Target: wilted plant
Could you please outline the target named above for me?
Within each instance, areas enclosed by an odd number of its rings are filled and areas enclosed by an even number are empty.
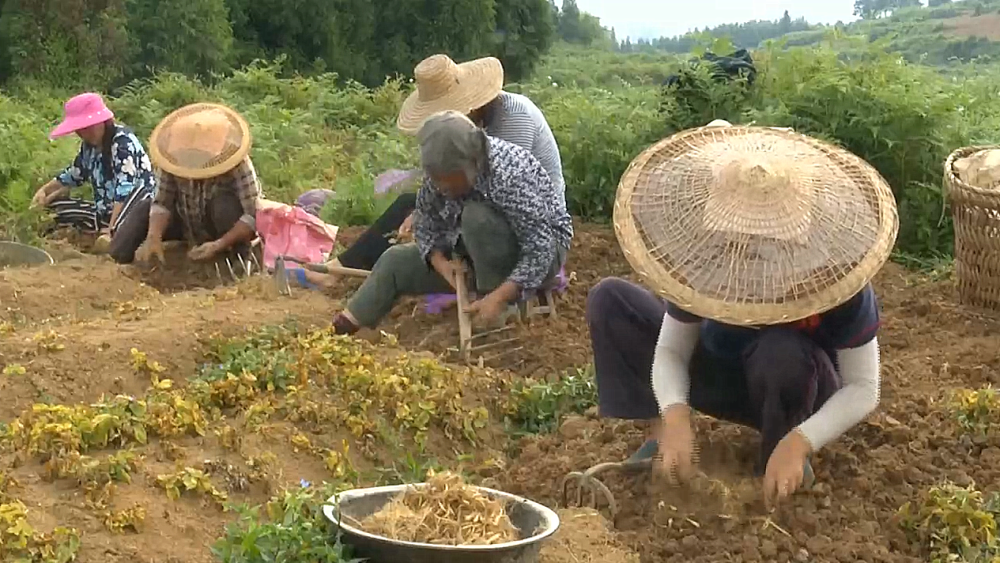
[[[911,536],[928,550],[932,563],[941,563],[957,561],[978,562],[997,561],[992,557],[1000,557],[1000,542],[997,535],[997,521],[1000,516],[1000,493],[985,494],[977,489],[974,484],[964,487],[947,483],[930,488],[917,502],[908,502],[899,511],[901,525]]]

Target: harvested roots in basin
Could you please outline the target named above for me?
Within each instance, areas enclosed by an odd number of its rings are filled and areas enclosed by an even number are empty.
[[[367,532],[396,540],[441,545],[490,545],[519,540],[519,534],[507,515],[504,505],[464,482],[461,476],[448,472],[438,474],[430,473],[427,483],[419,488],[411,487],[388,503],[385,507],[361,522],[361,527]]]

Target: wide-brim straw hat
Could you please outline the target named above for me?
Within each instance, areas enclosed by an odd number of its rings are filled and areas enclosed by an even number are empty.
[[[877,171],[857,156],[827,143],[790,131],[759,127],[722,127],[690,129],[658,142],[635,158],[620,181],[614,209],[615,232],[631,266],[663,297],[692,314],[725,323],[744,326],[784,324],[824,312],[849,300],[866,286],[888,259],[898,232],[897,206],[890,187]]]
[[[488,57],[457,64],[448,56],[439,54],[426,58],[414,68],[415,91],[409,95],[403,104],[397,119],[397,127],[406,134],[416,134],[425,120],[436,113],[451,110],[467,114],[482,107],[497,97],[502,90],[504,75],[502,64],[497,58]]]
[[[180,108],[163,119],[154,130],[150,139],[150,155],[154,165],[176,176],[197,180],[216,177],[235,168],[248,155],[251,145],[251,133],[247,122],[237,111],[223,105],[206,103],[197,103]]]

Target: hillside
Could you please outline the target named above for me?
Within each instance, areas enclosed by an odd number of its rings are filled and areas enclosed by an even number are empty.
[[[833,25],[811,25],[802,20],[757,21],[738,24],[728,24],[678,37],[623,45],[623,50],[630,51],[660,50],[675,53],[686,53],[707,38],[727,37],[738,47],[755,48],[768,41],[775,41],[790,46],[810,46],[833,40],[855,39],[870,42],[881,42],[885,49],[901,53],[910,61],[936,66],[953,65],[957,63],[1000,61],[1000,0],[965,0],[960,2],[950,2],[930,8],[925,6],[900,9],[881,17],[871,17],[846,24],[839,22]]]

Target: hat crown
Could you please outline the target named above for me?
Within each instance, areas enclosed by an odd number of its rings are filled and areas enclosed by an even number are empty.
[[[414,70],[414,77],[417,87],[419,99],[426,102],[438,99],[444,96],[459,83],[459,67],[448,55],[438,54],[427,58],[417,65]]]
[[[227,107],[215,104],[198,103],[183,107],[164,118],[154,131],[150,141],[154,164],[173,174],[190,179],[202,179],[216,176],[233,168],[246,156],[251,143],[249,127],[245,120],[235,111]]]
[[[95,93],[85,93],[76,96],[67,101],[64,106],[65,116],[70,118],[88,115],[94,115],[106,110],[106,107],[101,96]]]

